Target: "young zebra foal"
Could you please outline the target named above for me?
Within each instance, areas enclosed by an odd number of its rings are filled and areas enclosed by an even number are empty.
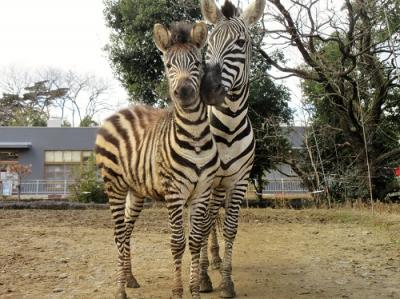
[[[199,298],[199,258],[201,245],[211,226],[211,222],[207,209],[211,192],[211,185],[219,165],[219,157],[210,131],[206,108],[199,98],[201,55],[200,49],[204,46],[207,36],[207,29],[204,23],[190,24],[182,22],[177,24],[170,30],[159,24],[154,25],[154,42],[163,55],[173,109],[162,110],[144,106],[131,107],[120,111],[108,118],[99,130],[96,141],[96,161],[101,170],[115,226],[115,241],[118,248],[118,259],[117,298],[126,298],[125,287],[140,287],[132,273],[130,257],[130,236],[136,219],[142,209],[144,198],[149,197],[166,201],[171,229],[171,249],[174,261],[174,279],[173,294],[174,298],[182,298],[183,294],[181,271],[182,258],[186,244],[183,225],[183,207],[188,202],[190,217],[189,246],[191,254],[190,288],[193,298]]]

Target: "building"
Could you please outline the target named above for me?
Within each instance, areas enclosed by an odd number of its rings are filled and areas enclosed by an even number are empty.
[[[24,179],[33,180],[56,180],[73,179],[73,175],[74,169],[87,159],[91,154],[93,150],[97,128],[77,128],[55,127],[0,127],[0,163],[1,167],[0,172],[5,172],[8,164],[19,162],[21,164],[32,164],[32,172]]]
[[[97,128],[78,128],[56,127],[0,127],[0,194],[8,195],[12,192],[16,193],[16,178],[14,174],[8,172],[8,165],[18,163],[26,165],[31,165],[31,173],[23,178],[22,193],[31,194],[64,194],[68,193],[68,183],[72,181],[76,175],[82,163],[89,158],[93,151]]]

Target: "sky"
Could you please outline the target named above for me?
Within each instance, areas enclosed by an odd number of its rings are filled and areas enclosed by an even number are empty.
[[[108,41],[109,32],[105,24],[103,13],[103,0],[0,0],[0,70],[11,67],[23,70],[32,70],[44,67],[51,67],[74,71],[83,74],[90,73],[105,79],[110,82],[112,89],[110,100],[114,106],[120,104],[127,96],[120,83],[115,79],[107,57],[107,53],[102,50]]]
[[[0,0],[0,70],[11,67],[21,70],[33,70],[48,67],[70,70],[83,74],[88,73],[94,74],[108,81],[112,87],[109,97],[110,104],[116,109],[127,104],[127,95],[120,83],[114,76],[107,57],[107,53],[103,49],[109,38],[109,31],[105,24],[103,12],[104,7],[103,0]],[[291,108],[298,108],[300,101],[299,81],[287,80],[279,83],[287,84],[292,94]],[[97,116],[97,121],[106,117],[109,111]]]

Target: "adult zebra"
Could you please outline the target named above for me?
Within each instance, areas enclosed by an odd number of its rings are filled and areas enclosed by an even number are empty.
[[[207,28],[204,23],[190,24],[181,22],[174,26],[171,31],[159,24],[154,25],[154,39],[157,46],[162,52],[173,106],[171,110],[162,110],[144,106],[137,106],[121,110],[106,120],[98,132],[96,143],[96,161],[100,168],[109,200],[115,227],[115,240],[118,250],[117,298],[126,298],[125,287],[140,287],[132,273],[130,255],[130,237],[135,222],[143,206],[144,197],[150,197],[166,201],[171,229],[171,249],[175,264],[173,294],[174,298],[182,298],[183,294],[181,271],[182,256],[184,252],[186,243],[183,225],[183,211],[185,203],[189,203],[190,221],[189,247],[191,254],[190,290],[193,298],[199,298],[199,260],[201,244],[211,228],[211,222],[207,208],[211,194],[211,185],[219,165],[219,159],[216,146],[211,135],[206,106],[200,99],[199,93],[201,74],[201,49],[205,44],[207,36]]]
[[[266,0],[256,0],[240,15],[238,10],[230,1],[226,1],[220,11],[214,0],[201,0],[201,7],[204,18],[215,26],[209,38],[206,56],[206,65],[205,74],[202,81],[201,92],[202,99],[208,104],[215,105],[210,110],[210,118],[211,130],[216,142],[221,161],[221,166],[216,177],[216,187],[213,191],[213,198],[210,206],[212,217],[217,214],[225,198],[225,215],[223,232],[225,243],[224,259],[221,266],[222,282],[220,288],[220,297],[230,298],[235,296],[234,285],[231,278],[232,266],[232,248],[237,231],[240,206],[244,197],[247,187],[248,179],[254,158],[255,141],[251,124],[248,117],[249,71],[251,56],[251,39],[248,27],[258,21],[263,14]],[[208,264],[207,248],[205,245],[201,252],[201,268],[200,272],[201,280],[201,291],[212,291],[212,285],[207,273]],[[217,240],[214,236],[211,240]]]

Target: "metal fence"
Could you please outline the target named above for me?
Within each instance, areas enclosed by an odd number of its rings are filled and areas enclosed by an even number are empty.
[[[72,181],[66,180],[25,180],[21,182],[21,194],[26,195],[54,194],[58,194],[65,195],[70,193],[72,185],[76,182]],[[13,187],[13,195],[18,191]]]
[[[72,190],[72,186],[76,181],[64,180],[25,180],[21,182],[21,195],[46,195],[53,194],[66,195],[70,194]],[[310,191],[303,185],[302,180],[296,179],[279,179],[277,180],[269,180],[267,184],[263,187],[263,194],[290,193],[305,193]],[[12,194],[17,194],[18,191],[15,182],[12,187]],[[252,189],[251,185],[249,185],[249,189]],[[0,189],[0,195],[2,193]],[[254,190],[248,190],[251,191],[256,191]]]
[[[263,191],[263,193],[271,194],[276,193],[305,193],[310,191],[304,186],[304,185],[300,179],[279,179],[277,180],[268,180],[268,183],[264,186]]]

